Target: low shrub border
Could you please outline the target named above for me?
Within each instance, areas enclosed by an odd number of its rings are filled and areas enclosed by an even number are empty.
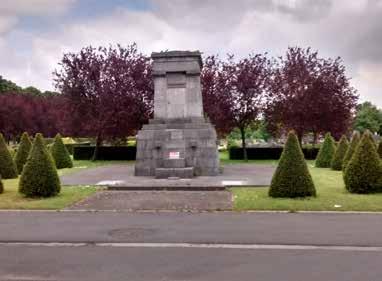
[[[97,160],[136,160],[136,146],[102,146],[98,148],[98,155]],[[73,156],[74,160],[91,160],[94,152],[95,146],[73,146]]]
[[[251,147],[253,148],[247,148],[247,154],[249,160],[279,160],[284,147],[255,147],[257,148]],[[229,160],[243,160],[243,152],[242,148],[229,148]],[[302,149],[305,159],[310,160],[314,160],[318,154],[319,148],[304,148]]]

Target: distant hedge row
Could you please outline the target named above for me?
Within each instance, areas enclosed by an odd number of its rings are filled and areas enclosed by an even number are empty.
[[[97,160],[136,160],[136,146],[100,146],[98,150]],[[73,158],[76,160],[91,160],[94,153],[95,146],[73,146]]]
[[[274,160],[279,160],[284,147],[260,147],[252,148],[247,148],[248,160],[265,160],[269,159]],[[243,160],[243,152],[242,148],[229,148],[229,159],[234,160]],[[319,148],[303,148],[302,150],[306,160],[312,160],[316,159],[317,153],[318,155]]]

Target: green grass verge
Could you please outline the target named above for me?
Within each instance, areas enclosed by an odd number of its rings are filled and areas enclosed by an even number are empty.
[[[97,191],[98,188],[94,186],[63,186],[59,195],[55,197],[47,198],[27,198],[18,193],[18,185],[19,179],[11,179],[9,180],[3,180],[4,188],[4,193],[0,194],[0,209],[31,209],[56,210],[64,208],[87,197]],[[132,161],[74,161],[74,167],[70,169],[62,169],[58,171],[59,175],[63,175],[80,171],[84,169],[113,164],[121,163],[126,164]]]
[[[234,195],[234,210],[274,210],[301,211],[382,211],[382,194],[373,194],[363,195],[350,193],[345,189],[342,176],[342,172],[334,171],[329,169],[315,168],[310,165],[310,169],[317,191],[317,197],[313,198],[297,199],[292,199],[272,198],[268,197],[268,187],[250,188],[230,188]]]
[[[96,192],[97,188],[93,186],[66,186],[61,188],[61,191],[58,196],[53,197],[49,198],[27,198],[22,195],[18,193],[18,179],[13,179],[9,180],[4,180],[4,193],[0,194],[0,209],[39,209],[52,210],[61,209],[66,207],[87,197],[93,193]]]

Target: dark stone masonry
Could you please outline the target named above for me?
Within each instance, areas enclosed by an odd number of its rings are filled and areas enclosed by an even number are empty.
[[[219,174],[219,162],[216,131],[204,116],[201,90],[200,75],[202,64],[200,51],[170,51],[170,52],[152,53],[153,63],[154,89],[154,118],[140,130],[137,136],[137,150],[135,170],[135,176],[154,176],[158,178],[190,178],[194,176],[214,176]]]

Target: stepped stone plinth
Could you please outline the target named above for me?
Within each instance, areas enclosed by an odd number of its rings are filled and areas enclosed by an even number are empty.
[[[193,52],[187,51],[170,51],[170,52],[152,53],[153,63],[154,91],[154,118],[140,130],[137,136],[137,150],[135,170],[135,176],[154,176],[158,178],[167,178],[171,177],[188,178],[195,176],[213,176],[219,174],[219,163],[216,132],[213,126],[204,118],[200,79],[202,64],[200,51]]]

